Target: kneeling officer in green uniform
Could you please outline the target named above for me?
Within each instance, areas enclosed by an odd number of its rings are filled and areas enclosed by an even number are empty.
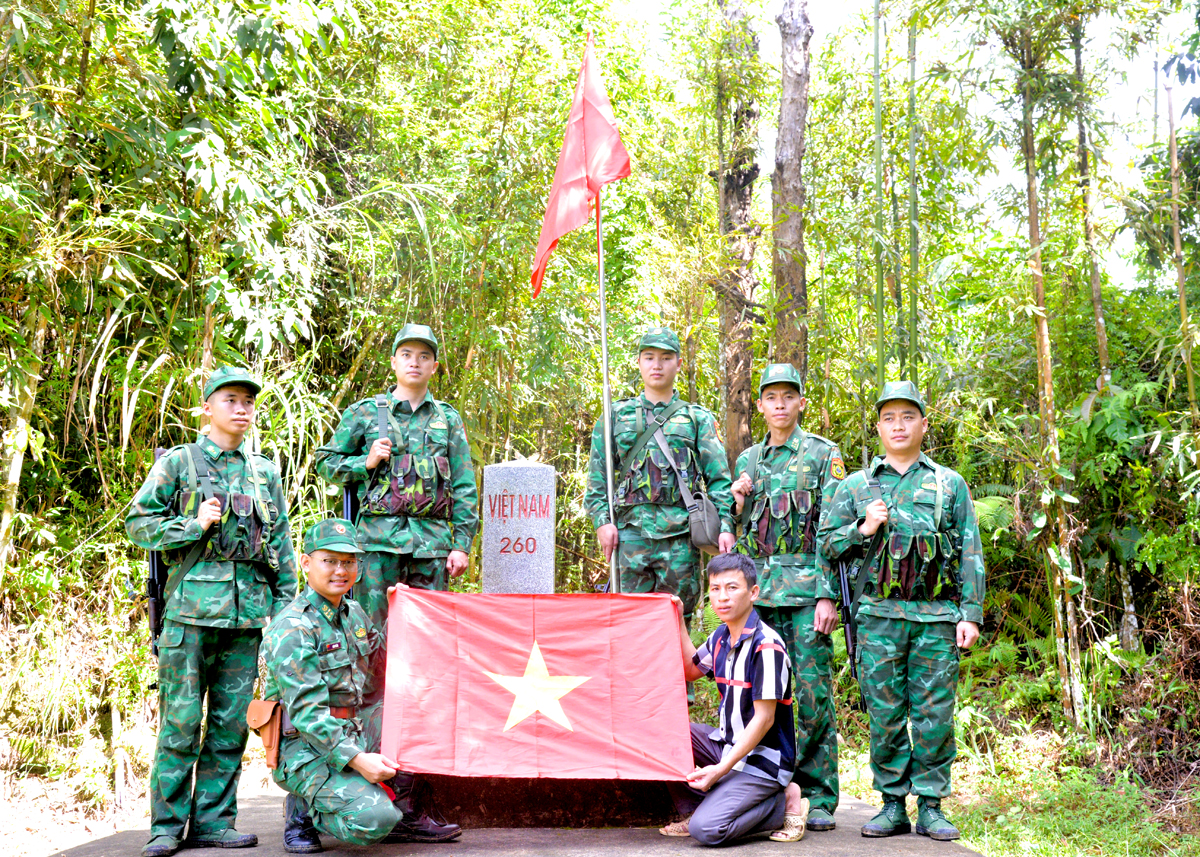
[[[951,767],[955,757],[954,710],[960,651],[978,641],[985,585],[983,554],[976,516],[966,482],[959,474],[930,460],[919,450],[928,425],[923,401],[913,382],[886,383],[877,402],[878,432],[886,455],[875,458],[869,467],[842,481],[819,530],[820,561],[824,568],[845,555],[862,557],[851,610],[858,614],[857,645],[860,684],[870,718],[870,755],[874,786],[884,797],[884,809],[861,829],[863,836],[880,837],[911,832],[905,801],[909,793],[918,796],[917,833],[939,840],[957,839],[960,833],[943,815],[940,804],[951,792]]]
[[[833,702],[831,672],[833,650],[831,633],[836,624],[837,587],[827,572],[818,571],[816,552],[817,531],[822,511],[830,505],[837,487],[846,474],[840,451],[833,442],[802,429],[798,424],[806,403],[800,374],[790,363],[769,364],[761,375],[757,407],[769,427],[767,438],[742,452],[733,471],[739,476],[731,487],[743,532],[734,550],[755,559],[761,589],[755,604],[761,618],[784,639],[794,675],[794,716],[797,733],[794,781],[812,804],[805,827],[820,832],[835,829],[834,813],[839,801],[836,717]]]
[[[203,413],[210,418],[210,432],[196,443],[173,447],[155,463],[126,514],[126,530],[132,542],[149,550],[161,551],[170,570],[164,592],[166,612],[158,641],[159,733],[151,779],[151,839],[142,852],[145,857],[166,857],[181,848],[186,826],[188,847],[255,847],[257,836],[236,831],[238,778],[249,731],[243,714],[253,697],[262,628],[295,597],[297,573],[280,476],[271,460],[247,450],[242,440],[253,422],[255,398],[261,387],[243,368],[223,367],[214,371],[203,389]]]
[[[395,776],[407,777],[393,761],[380,753],[384,651],[384,638],[355,600],[345,597],[357,580],[358,545],[355,527],[344,519],[328,519],[311,526],[305,534],[301,564],[309,584],[303,593],[277,616],[264,637],[264,659],[267,669],[265,698],[281,700],[284,713],[278,765],[272,776],[287,793],[284,849],[294,854],[322,851],[317,830],[352,844],[365,845],[380,842],[445,842],[461,834],[460,826],[439,824],[426,817],[405,812],[390,784]]]

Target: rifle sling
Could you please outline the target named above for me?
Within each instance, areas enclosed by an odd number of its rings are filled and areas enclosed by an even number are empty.
[[[167,604],[185,576],[197,562],[205,549],[216,525],[212,524],[192,546],[182,562],[170,571],[163,593],[162,602],[164,613]],[[215,494],[208,468],[199,444],[186,444],[191,463],[195,470],[197,483],[206,501],[214,498]]]
[[[873,535],[865,554],[863,564],[859,570],[852,599],[851,610],[852,617],[856,617],[858,604],[863,592],[873,564],[875,556],[883,540],[885,532],[885,527],[881,525]],[[868,479],[868,487],[874,500],[883,500],[878,481],[874,479]]]
[[[691,491],[686,480],[675,461],[674,455],[666,441],[660,426],[653,434],[653,438],[666,456],[671,467],[675,474],[684,504],[689,514],[697,509],[696,497]]]
[[[629,451],[621,460],[614,474],[614,484],[621,481],[628,473],[629,469],[657,431],[676,413],[687,405],[683,400],[678,400],[665,408],[658,420],[651,420],[653,424],[647,427],[639,436]]]

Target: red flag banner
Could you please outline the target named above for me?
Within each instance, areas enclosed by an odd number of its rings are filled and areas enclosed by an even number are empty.
[[[458,776],[544,777],[602,779],[682,780],[693,765],[677,615],[668,595],[486,595],[407,590],[395,590],[390,602],[382,751],[407,771]]]
[[[593,38],[589,34],[573,100],[535,255],[531,278],[534,298],[539,295],[550,256],[563,236],[585,224],[589,218],[589,205],[603,185],[630,175],[630,158],[621,141],[612,109],[595,56]]]

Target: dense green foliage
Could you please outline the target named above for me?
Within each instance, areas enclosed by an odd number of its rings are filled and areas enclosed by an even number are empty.
[[[717,84],[735,82],[769,125],[780,81],[770,66],[727,65],[724,5],[684,0],[663,17],[666,40],[607,0],[436,3],[430,0],[14,1],[0,11],[0,401],[6,411],[0,540],[0,724],[0,764],[40,776],[73,777],[80,797],[100,804],[144,777],[147,754],[120,724],[153,717],[139,554],[123,539],[122,512],[158,447],[185,440],[198,429],[198,391],[206,366],[244,361],[266,379],[253,441],[282,465],[297,530],[340,501],[311,474],[311,455],[347,405],[387,384],[386,343],[404,320],[429,321],[445,344],[433,392],[463,412],[477,466],[522,455],[553,463],[559,471],[559,589],[588,590],[605,572],[581,505],[590,430],[601,409],[595,235],[586,228],[562,241],[539,299],[530,298],[528,273],[587,29],[596,29],[602,65],[634,174],[605,192],[605,250],[616,394],[633,390],[632,345],[640,328],[660,317],[686,340],[682,394],[722,410],[718,280],[727,267],[711,173],[728,153],[716,118]],[[1000,0],[981,4],[925,3],[915,23],[923,50],[917,116],[909,117],[903,42],[910,6],[891,4],[884,70],[885,235],[874,234],[871,85],[862,23],[829,36],[813,59],[806,166],[809,317],[808,428],[834,438],[852,463],[874,454],[874,238],[882,240],[889,288],[888,366],[897,374],[914,359],[932,411],[927,449],[970,482],[988,541],[989,587],[984,645],[964,659],[960,739],[974,748],[1021,723],[1086,733],[1109,768],[1135,778],[1138,790],[1195,789],[1184,774],[1200,757],[1200,699],[1181,671],[1199,633],[1186,610],[1197,549],[1197,442],[1183,379],[1196,328],[1181,325],[1174,279],[1167,138],[1130,113],[1110,122],[1101,109],[1119,63],[1151,64],[1167,2]],[[1033,83],[1044,261],[1063,464],[1049,471],[1040,434],[1024,184],[1018,175],[1021,71],[1005,61],[1003,34],[1031,26],[1047,53]],[[1113,383],[1099,386],[1077,149],[1076,121],[1086,124],[1100,238],[1133,234],[1135,250],[1101,270]],[[1047,561],[1047,512],[1065,502],[1068,588],[1084,706],[1065,720]],[[1191,113],[1180,126],[1182,240],[1187,301],[1198,306],[1200,132]],[[918,342],[907,342],[907,128],[916,121],[921,249]],[[766,360],[776,336],[768,252],[760,252],[754,360]],[[1104,160],[1109,141],[1127,135],[1137,144],[1136,182]],[[1069,32],[1086,30],[1083,82],[1075,77]],[[760,181],[754,209],[770,242],[769,182]],[[856,723],[848,671],[838,675],[848,723]],[[1184,56],[1170,70],[1185,84],[1196,62]],[[1148,730],[1162,740],[1150,747],[1129,739]],[[464,585],[479,585],[477,557]]]

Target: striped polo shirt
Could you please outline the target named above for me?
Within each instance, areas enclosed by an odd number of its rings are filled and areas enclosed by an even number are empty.
[[[774,723],[755,748],[735,764],[732,769],[779,782],[784,787],[791,781],[795,758],[795,746],[790,665],[782,638],[751,609],[741,636],[731,644],[729,627],[721,624],[697,651],[693,658],[694,664],[716,681],[720,697],[719,726],[710,732],[710,738],[722,744],[722,757],[729,753],[753,717],[755,700],[777,700]]]

